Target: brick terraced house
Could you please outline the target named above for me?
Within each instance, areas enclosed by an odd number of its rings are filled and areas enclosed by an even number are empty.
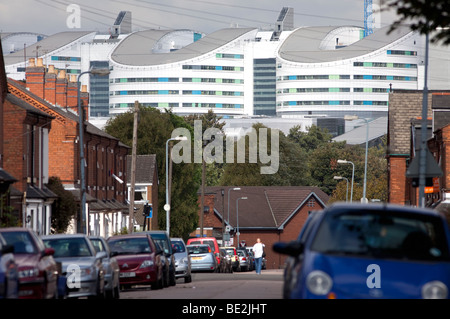
[[[222,244],[222,220],[225,227],[230,226],[231,245],[238,247],[236,231],[240,231],[239,242],[245,241],[247,246],[253,246],[259,236],[266,247],[267,268],[271,269],[283,267],[286,256],[273,252],[271,247],[275,242],[296,240],[303,225],[310,213],[323,209],[328,201],[329,197],[317,187],[301,186],[241,186],[239,190],[231,190],[234,186],[216,186],[205,188],[205,206],[203,210],[203,236],[214,236]],[[197,237],[201,234],[199,227],[195,232],[191,233],[191,237]],[[247,200],[239,200],[237,208],[236,202],[239,197],[247,197]]]
[[[60,178],[65,188],[73,193],[79,202],[80,198],[80,180],[79,117],[77,113],[77,88],[76,77],[66,77],[64,70],[56,71],[51,65],[47,69],[42,63],[42,59],[30,62],[26,70],[26,83],[8,79],[8,90],[13,98],[24,101],[46,116],[52,118],[52,128],[48,133],[48,171],[45,178],[56,176]],[[86,188],[87,222],[86,229],[90,235],[101,235],[107,237],[120,230],[128,224],[127,188],[126,183],[120,183],[113,175],[126,180],[126,158],[129,148],[118,140],[86,121],[82,124],[84,128],[84,141]],[[81,217],[77,216],[69,232],[78,232],[82,229],[80,223]],[[81,97],[85,114],[87,114],[88,100],[88,93],[82,92]]]

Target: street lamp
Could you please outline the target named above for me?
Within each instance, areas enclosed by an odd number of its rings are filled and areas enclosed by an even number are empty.
[[[238,218],[239,214],[238,209],[238,204],[239,200],[247,200],[247,197],[241,197],[237,199],[236,200],[236,211],[237,225],[236,223],[237,229],[237,233],[236,231],[237,237],[237,245],[239,245],[239,234],[240,236],[239,229],[239,225]]]
[[[352,178],[351,187],[350,202],[352,203],[353,192],[354,176],[355,167],[353,162],[345,160],[339,160],[338,158],[337,163],[340,164],[352,164]]]
[[[340,180],[345,179],[347,184],[346,193],[346,202],[348,202],[348,191],[349,181],[346,177],[338,176],[334,176],[333,179],[338,180]]]
[[[77,80],[77,103],[79,119],[79,132],[80,154],[80,198],[81,202],[80,206],[81,210],[81,225],[82,233],[87,234],[86,229],[86,222],[87,218],[86,213],[86,196],[85,173],[85,167],[84,144],[83,140],[84,134],[84,128],[83,109],[81,105],[80,88],[81,85],[80,81],[80,77],[85,74],[91,74],[95,75],[104,76],[108,75],[111,71],[107,68],[93,68],[88,71],[82,72],[78,75]]]
[[[228,222],[230,225],[230,191],[233,190],[238,191],[236,190],[241,190],[241,188],[239,187],[235,187],[233,188],[229,188],[228,191],[228,208],[227,206],[228,214]]]
[[[164,209],[166,212],[166,230],[170,237],[170,208],[171,210],[169,199],[169,187],[168,166],[168,156],[169,158],[168,150],[168,146],[170,141],[183,141],[187,140],[187,136],[176,136],[178,137],[168,139],[166,142],[166,204],[164,205]]]
[[[367,176],[367,171],[368,151],[369,129],[369,123],[368,119],[364,118],[360,118],[366,122],[366,132],[365,151],[365,163],[364,174],[363,191],[363,195],[360,202],[367,203],[368,201],[366,197]],[[354,115],[356,116],[344,116],[345,121],[346,120],[354,120],[358,119],[358,116]]]

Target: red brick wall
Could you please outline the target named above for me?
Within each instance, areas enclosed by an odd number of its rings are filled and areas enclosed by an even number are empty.
[[[26,127],[23,124],[26,117],[26,113],[24,110],[5,100],[4,107],[4,121],[3,125],[4,139],[3,168],[19,181],[12,185],[23,193],[26,189],[26,179],[25,160],[24,155],[26,154],[25,141],[23,137],[27,135]]]
[[[406,158],[402,156],[391,156],[388,158],[389,180],[389,197],[388,201],[391,203],[403,205],[409,203],[409,192],[406,187],[406,176],[405,178],[406,170]]]

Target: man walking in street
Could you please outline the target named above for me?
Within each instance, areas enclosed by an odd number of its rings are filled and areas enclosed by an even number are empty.
[[[255,262],[256,274],[261,274],[262,262],[263,255],[264,253],[264,249],[265,245],[262,243],[260,238],[257,238],[257,240],[256,245],[255,243],[253,247],[253,251],[255,258]]]

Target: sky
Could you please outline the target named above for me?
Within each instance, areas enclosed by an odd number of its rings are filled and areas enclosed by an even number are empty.
[[[294,27],[313,26],[343,25],[364,26],[364,0],[284,0],[280,1],[268,0],[97,0],[0,0],[0,32],[34,32],[49,35],[65,31],[98,31],[104,33],[108,33],[119,12],[124,10],[132,12],[133,31],[148,29],[190,29],[208,34],[217,30],[232,26],[247,27],[257,27],[263,29],[271,29],[276,21],[279,13],[284,6],[294,8]],[[395,16],[391,13],[383,13],[380,20],[382,26],[390,24]],[[76,13],[72,8],[71,3],[79,6],[80,19],[74,20]],[[373,0],[374,4],[380,0]]]

